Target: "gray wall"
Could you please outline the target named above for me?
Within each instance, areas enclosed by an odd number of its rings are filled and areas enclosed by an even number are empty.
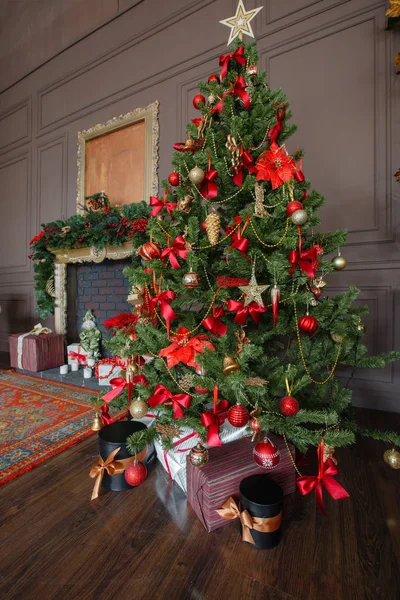
[[[0,316],[0,349],[6,349],[9,331],[27,331],[36,321],[32,266],[27,258],[29,239],[39,231],[40,223],[75,213],[77,132],[156,100],[160,100],[160,177],[169,174],[172,143],[184,140],[185,125],[195,112],[190,103],[199,80],[218,70],[218,56],[225,50],[228,30],[217,22],[235,13],[236,0],[164,0],[101,0],[43,0],[39,2],[3,0],[0,52],[0,84],[4,90],[0,97],[0,216],[2,227],[0,238],[0,302],[4,310]],[[262,65],[268,72],[271,85],[286,90],[299,132],[289,143],[291,151],[298,145],[306,149],[305,173],[328,200],[322,212],[324,230],[347,227],[350,231],[345,254],[350,264],[345,271],[328,277],[330,294],[353,284],[361,288],[361,301],[369,304],[371,311],[366,321],[368,344],[372,353],[400,347],[398,214],[395,210],[400,188],[392,176],[400,165],[399,96],[400,77],[396,78],[392,63],[399,46],[398,34],[385,32],[385,2],[373,0],[263,0],[264,8],[254,23]],[[399,367],[390,366],[381,371],[358,373],[354,381],[357,403],[398,410]],[[248,9],[260,5],[261,1],[246,0]]]

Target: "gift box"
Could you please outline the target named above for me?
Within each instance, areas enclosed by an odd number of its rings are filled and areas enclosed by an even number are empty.
[[[227,524],[228,520],[222,518],[217,512],[231,495],[238,500],[240,483],[246,477],[257,474],[267,475],[281,487],[285,495],[292,493],[296,488],[296,473],[284,442],[281,438],[271,435],[270,438],[279,449],[280,453],[280,462],[273,470],[267,470],[257,465],[253,458],[253,444],[250,438],[245,438],[223,446],[209,449],[209,461],[201,468],[194,467],[187,459],[187,497],[190,504],[208,532],[212,531]],[[289,444],[290,451],[294,457],[294,447]]]
[[[10,366],[14,368],[24,369],[29,371],[36,372],[58,367],[64,364],[64,337],[62,334],[48,333],[44,333],[39,335],[31,334],[11,334],[8,338],[10,361]]]
[[[186,494],[187,486],[186,459],[191,449],[198,443],[199,439],[198,434],[193,430],[189,428],[180,428],[181,432],[180,436],[173,439],[174,450],[165,450],[160,442],[156,440],[155,445],[158,459],[169,475],[179,486]],[[249,428],[246,426],[239,428],[231,426],[226,420],[220,428],[219,436],[223,444],[228,444],[249,434]],[[177,422],[178,427],[180,422]]]
[[[86,365],[87,362],[88,352],[83,349],[80,344],[74,343],[67,346],[67,356],[68,364],[71,365],[71,364]]]
[[[97,366],[98,380],[98,384],[103,386],[110,385],[110,380],[117,377],[121,377],[122,368],[119,366],[107,364],[98,364]]]

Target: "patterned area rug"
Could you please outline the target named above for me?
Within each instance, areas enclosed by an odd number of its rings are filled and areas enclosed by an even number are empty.
[[[94,416],[93,405],[88,401],[93,391],[70,385],[23,375],[10,371],[0,370],[0,485],[41,463],[70,446],[94,433],[91,429]],[[120,418],[127,411],[119,411],[114,417]]]

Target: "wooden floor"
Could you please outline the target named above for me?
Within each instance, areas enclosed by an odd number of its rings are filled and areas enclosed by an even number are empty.
[[[0,488],[0,598],[20,600],[87,600],[213,599],[314,600],[398,600],[400,596],[400,471],[391,470],[382,460],[383,445],[362,440],[356,447],[338,452],[342,483],[351,495],[351,499],[335,502],[325,494],[327,518],[317,512],[313,496],[302,497],[297,493],[287,498],[285,503],[283,540],[276,549],[261,551],[241,542],[238,524],[234,522],[208,535],[187,503],[185,497],[158,464],[141,487],[122,493],[103,492],[97,501],[90,501],[93,480],[88,478],[88,471],[97,458],[96,437],[93,436]],[[363,411],[362,419],[377,426],[400,428],[400,416]]]

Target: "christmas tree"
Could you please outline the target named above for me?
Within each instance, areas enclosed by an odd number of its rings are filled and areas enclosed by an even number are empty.
[[[222,399],[228,401],[230,423],[244,423],[251,417],[251,429],[283,435],[302,451],[325,440],[326,445],[336,447],[354,443],[356,433],[399,445],[400,435],[390,432],[367,431],[357,424],[351,406],[351,391],[337,375],[338,367],[379,368],[400,357],[399,351],[370,358],[362,341],[364,330],[362,317],[369,309],[353,305],[359,291],[353,287],[335,296],[326,294],[330,273],[347,265],[339,249],[346,241],[346,230],[320,233],[318,210],[325,201],[304,176],[303,151],[290,149],[289,140],[296,130],[284,91],[269,88],[265,73],[259,70],[256,43],[244,45],[238,32],[249,30],[249,14],[256,11],[245,11],[240,20],[228,20],[234,42],[219,61],[220,71],[199,84],[199,93],[192,100],[200,115],[187,126],[187,141],[174,144],[173,169],[159,198],[152,197],[146,243],[139,246],[134,238],[136,254],[128,274],[132,284],[133,312],[128,318],[121,318],[108,345],[114,354],[129,360],[142,377],[132,379],[140,399],[158,411],[158,427],[130,437],[131,450],[161,434],[164,447],[171,447],[176,425],[194,428],[203,440],[218,445],[218,437],[210,436],[211,424],[215,423]],[[126,390],[112,402],[113,406],[127,406]]]
[[[101,334],[100,330],[96,326],[96,320],[90,309],[86,313],[82,325],[82,329],[80,333],[80,340],[82,348],[88,353],[88,358],[97,360],[100,356],[100,344]]]

